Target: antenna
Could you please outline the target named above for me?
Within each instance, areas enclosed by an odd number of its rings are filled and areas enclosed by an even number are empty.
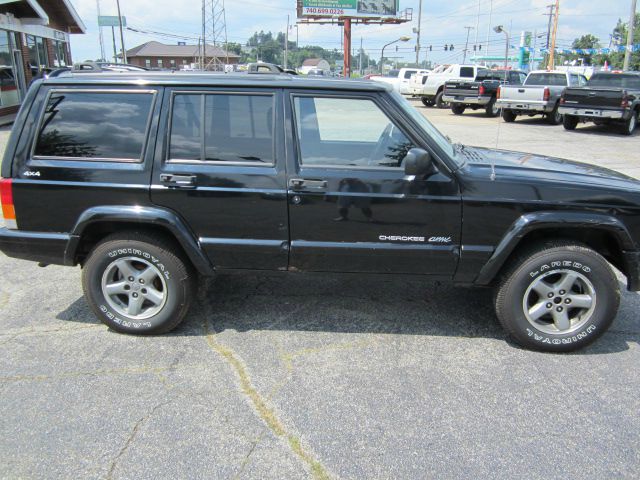
[[[227,38],[226,17],[224,0],[202,0],[202,25],[203,47],[200,53],[201,59],[201,69],[208,70],[224,71],[225,65],[229,63],[227,45]]]

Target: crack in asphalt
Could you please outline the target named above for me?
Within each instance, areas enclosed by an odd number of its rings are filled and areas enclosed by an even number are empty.
[[[107,476],[107,480],[112,480],[115,470],[120,459],[127,451],[130,447],[138,433],[139,430],[143,423],[149,419],[155,414],[157,410],[164,406],[168,405],[172,401],[167,401],[154,406],[151,411],[137,421],[128,437],[116,457],[112,460]]]
[[[313,477],[317,480],[327,480],[331,478],[325,467],[304,448],[299,437],[289,432],[287,428],[278,417],[274,411],[252,383],[245,367],[238,355],[230,348],[216,341],[216,332],[210,326],[206,318],[203,324],[205,338],[210,348],[224,359],[234,371],[239,380],[242,393],[249,399],[259,416],[273,434],[286,440],[291,451],[310,468]]]

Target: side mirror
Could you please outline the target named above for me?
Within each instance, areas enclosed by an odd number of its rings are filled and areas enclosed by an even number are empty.
[[[411,176],[417,176],[424,175],[434,172],[434,167],[432,158],[429,152],[419,148],[412,148],[407,154],[404,160],[405,174]]]

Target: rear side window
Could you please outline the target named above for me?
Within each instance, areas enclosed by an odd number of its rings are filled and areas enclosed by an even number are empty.
[[[219,94],[201,94],[179,93],[174,95],[171,119],[171,128],[168,157],[169,161],[193,161],[262,164],[274,164],[273,129],[274,100],[273,95]]]
[[[474,68],[472,67],[461,67],[460,70],[460,77],[465,78],[474,78],[475,76]]]
[[[546,73],[531,73],[527,78],[524,84],[526,86],[566,86],[567,82],[566,75],[562,74]]]
[[[417,71],[415,70],[408,70],[404,72],[404,79],[410,79],[412,75],[417,73]]]
[[[40,127],[34,150],[34,156],[117,161],[141,161],[146,140],[154,97],[154,92],[133,92],[111,91],[98,92],[68,91],[53,91],[49,96]]]

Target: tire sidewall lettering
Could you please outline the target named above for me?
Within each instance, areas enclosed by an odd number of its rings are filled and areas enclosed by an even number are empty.
[[[123,327],[136,329],[150,328],[152,327],[152,323],[148,321],[141,322],[137,322],[120,318],[117,314],[113,313],[108,307],[103,304],[99,306],[100,311],[111,321]]]
[[[593,271],[591,267],[580,262],[567,260],[563,260],[561,261],[556,261],[548,262],[542,265],[538,269],[529,272],[529,278],[534,279],[541,275],[553,270],[570,268],[580,273],[589,274]]]
[[[582,341],[589,336],[598,330],[596,324],[588,323],[580,332],[572,332],[566,336],[551,336],[527,326],[526,331],[527,336],[535,341],[540,343],[554,346],[567,345]],[[584,263],[573,260],[557,260],[543,263],[536,269],[528,272],[529,282],[549,272],[560,269],[570,269],[588,276],[592,271],[592,267]]]
[[[109,258],[114,259],[121,257],[128,256],[136,256],[143,259],[148,262],[152,263],[156,268],[158,268],[167,281],[171,279],[171,274],[167,267],[157,258],[151,254],[143,250],[135,248],[119,248],[110,251],[106,254]]]

